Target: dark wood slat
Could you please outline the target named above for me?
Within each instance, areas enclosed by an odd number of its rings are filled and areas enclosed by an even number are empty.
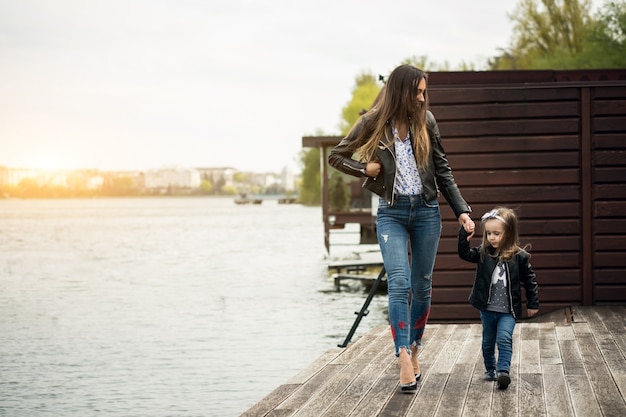
[[[626,200],[626,184],[623,183],[619,184],[615,184],[595,185],[595,199],[612,200]]]
[[[599,150],[604,149],[609,149],[618,150],[626,148],[626,142],[625,138],[623,134],[615,134],[607,133],[603,134],[599,133],[594,135],[595,140],[593,145],[595,149]]]
[[[532,254],[540,252],[546,252],[581,251],[581,245],[580,238],[568,236],[533,236],[523,235],[520,239],[523,247],[526,241],[532,245],[529,251]],[[596,250],[626,249],[626,237],[618,237],[606,237],[604,241],[601,237],[596,238]],[[439,245],[439,253],[457,253],[458,240],[456,236],[451,237],[441,237]],[[470,242],[473,246],[479,246],[482,236],[477,233]],[[482,226],[478,232],[482,234]]]
[[[595,117],[592,124],[593,126],[593,131],[599,133],[613,132],[620,133],[626,132],[626,117],[621,116],[615,116],[613,117]]]
[[[464,154],[469,153],[473,154],[490,153],[516,152],[523,151],[529,152],[546,151],[578,151],[580,148],[580,139],[578,135],[559,135],[507,136],[494,138],[481,136],[469,138],[467,137],[443,138],[446,153],[449,157],[459,153]]]
[[[450,270],[442,269],[433,274],[433,284],[436,288],[445,287],[456,287],[458,292],[467,287],[469,295],[469,289],[473,283],[475,267],[468,263],[466,269]],[[538,277],[538,282],[541,286],[548,285],[557,285],[574,286],[580,284],[580,269],[552,269],[546,270],[533,266]],[[615,270],[615,280],[601,281],[605,283],[624,282],[624,278],[618,278],[618,274],[623,270]]]
[[[592,116],[615,115],[621,115],[626,113],[626,100],[622,99],[626,95],[626,91],[624,96],[620,97],[614,100],[594,100],[592,104]]]
[[[622,86],[612,86],[608,87],[602,86],[597,86],[592,89],[592,96],[594,100],[605,99],[621,99],[626,97],[626,88]]]
[[[594,242],[594,249],[597,251],[615,251],[626,250],[626,235],[618,235],[616,236],[599,236],[595,237]],[[626,282],[626,276],[625,279]]]
[[[507,202],[517,202],[517,204],[529,201],[544,201],[549,202],[578,200],[580,197],[580,188],[577,186],[510,186],[506,187],[464,187],[463,194],[466,200],[480,202],[493,201],[498,197],[502,205],[508,206]]]
[[[580,93],[578,88],[527,88],[517,86],[499,87],[485,86],[473,88],[468,86],[456,87],[444,87],[441,85],[433,85],[432,83],[428,85],[429,93],[429,101],[433,107],[438,105],[468,103],[499,103],[522,102],[555,102],[577,100],[580,98]]]
[[[460,178],[457,182],[460,187],[471,186],[504,185],[536,185],[573,184],[578,184],[580,177],[580,169],[565,168],[552,170],[546,169],[506,170],[474,171],[456,171],[454,176]]]
[[[594,175],[596,183],[622,183],[626,178],[626,167],[621,168],[596,168],[594,171]]]
[[[483,136],[491,136],[512,135],[516,136],[537,134],[539,135],[576,133],[579,129],[580,118],[571,117],[573,118],[549,119],[535,119],[531,120],[517,119],[498,121],[485,120],[473,122],[448,122],[439,124],[439,129],[442,137],[466,137],[468,131],[472,131],[474,135]],[[613,118],[615,119],[599,120],[596,123],[596,131],[600,132],[613,131],[618,131],[617,127],[621,119]]]
[[[459,120],[486,120],[534,118],[565,117],[580,117],[580,109],[577,101],[564,101],[555,106],[554,103],[546,102],[534,103],[526,102],[504,103],[495,103],[479,104],[431,106],[431,110],[436,117],[439,124],[450,121]]]
[[[463,155],[449,155],[448,157],[450,164],[453,168],[455,172],[465,170],[520,169],[547,168],[578,168],[580,164],[579,161],[579,156],[577,152],[553,152],[551,153],[530,153],[526,154],[520,153]]]

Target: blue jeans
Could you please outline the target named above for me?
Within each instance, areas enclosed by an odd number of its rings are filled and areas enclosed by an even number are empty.
[[[509,372],[513,345],[513,333],[515,325],[515,319],[513,315],[509,313],[503,313],[488,311],[485,310],[480,312],[480,316],[482,324],[482,350],[485,368],[488,370],[495,369],[499,372],[502,371]],[[496,344],[498,348],[498,359],[496,365],[495,352],[495,348]]]
[[[398,196],[396,203],[389,208],[382,198],[379,203],[377,218],[377,236],[387,276],[388,286],[389,319],[395,347],[395,354],[398,355],[400,347],[408,350],[412,343],[420,344],[430,311],[432,284],[432,276],[441,230],[441,218],[437,199],[426,203],[421,195],[413,196]],[[411,259],[409,259],[409,249],[411,254]]]

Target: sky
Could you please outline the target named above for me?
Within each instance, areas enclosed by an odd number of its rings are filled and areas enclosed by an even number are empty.
[[[0,0],[0,166],[19,168],[126,170],[148,170],[169,167],[230,167],[240,171],[279,172],[286,167],[298,172],[303,135],[338,135],[342,108],[350,101],[357,76],[365,72],[386,75],[403,60],[415,56],[427,56],[428,62],[447,63],[455,70],[462,62],[473,62],[476,69],[485,69],[486,60],[509,44],[513,24],[507,14],[513,13],[518,0],[382,0],[317,0],[311,1],[269,0]]]

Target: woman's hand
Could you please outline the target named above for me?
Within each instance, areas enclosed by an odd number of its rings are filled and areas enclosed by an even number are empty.
[[[375,162],[368,162],[365,169],[365,174],[370,177],[376,177],[379,175],[381,168],[381,164],[378,162],[373,161]]]
[[[463,226],[465,230],[469,235],[467,238],[468,242],[475,233],[475,224],[471,219],[468,213],[463,213],[459,216],[458,221],[459,219],[459,224]]]
[[[538,309],[527,309],[527,314],[529,318],[532,317],[533,317],[538,313]]]

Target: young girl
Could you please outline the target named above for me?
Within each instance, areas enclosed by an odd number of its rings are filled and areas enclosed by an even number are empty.
[[[530,318],[537,314],[539,306],[537,285],[534,272],[529,261],[530,257],[529,253],[519,246],[518,227],[518,220],[512,209],[497,207],[482,216],[483,232],[482,245],[470,249],[469,239],[475,234],[467,232],[464,228],[459,229],[458,244],[458,253],[461,259],[477,264],[475,281],[468,301],[479,310],[483,329],[482,334],[482,349],[485,368],[485,380],[497,381],[499,389],[506,389],[511,381],[509,374],[512,351],[513,333],[516,320],[522,317],[522,302],[521,287],[524,285],[527,303],[527,313]],[[495,344],[498,348],[498,358],[496,363],[495,352]]]

